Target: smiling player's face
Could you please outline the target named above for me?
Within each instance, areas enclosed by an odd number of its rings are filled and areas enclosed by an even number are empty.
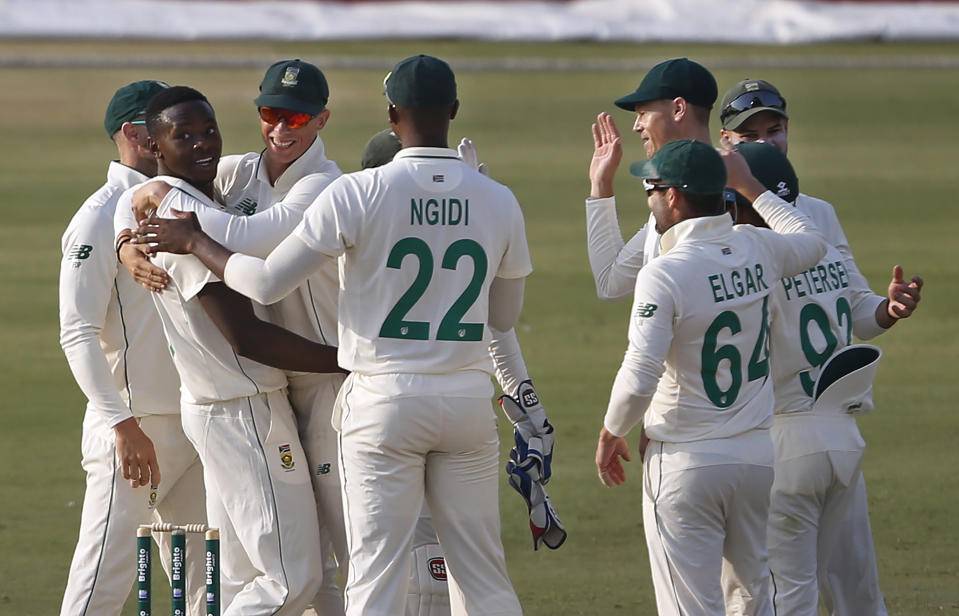
[[[154,153],[158,153],[158,172],[183,179],[194,185],[203,185],[211,183],[216,176],[217,166],[222,150],[222,141],[212,107],[204,101],[187,101],[173,106],[163,111],[160,117],[163,121],[162,129],[153,137]]]

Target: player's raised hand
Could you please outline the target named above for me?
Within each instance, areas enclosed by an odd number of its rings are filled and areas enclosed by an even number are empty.
[[[478,162],[478,155],[475,144],[468,138],[463,138],[457,148],[459,158],[469,166],[485,176],[489,177],[489,170],[487,164]]]
[[[125,242],[118,251],[118,258],[137,283],[150,291],[157,292],[161,291],[169,285],[169,277],[167,272],[153,264],[148,257],[149,246],[143,245],[135,245],[130,242]]]
[[[614,196],[613,183],[614,177],[623,156],[621,136],[611,116],[604,112],[598,115],[596,122],[592,124],[592,132],[594,144],[594,150],[589,169],[589,176],[591,184],[590,198],[604,198]]]
[[[149,246],[149,254],[156,254],[162,252],[177,254],[190,254],[197,238],[203,234],[201,227],[195,213],[172,209],[171,213],[176,217],[172,219],[158,217],[154,214],[140,224],[137,230],[137,236],[132,242]]]
[[[147,485],[158,486],[161,480],[160,470],[152,441],[141,429],[135,418],[130,417],[114,426],[116,441],[116,455],[119,462],[124,479],[129,480],[131,487],[135,487]]]
[[[624,438],[614,436],[603,427],[600,433],[595,458],[599,479],[607,487],[613,487],[626,482],[625,471],[621,460],[631,461],[628,444]]]
[[[908,318],[915,311],[921,298],[921,290],[924,283],[920,276],[913,276],[908,283],[903,279],[903,269],[900,264],[893,267],[893,276],[888,288],[887,296],[888,300],[887,310],[890,317],[897,319]]]
[[[753,201],[766,190],[762,183],[754,177],[744,157],[734,149],[728,149],[718,148],[717,151],[725,164],[727,173],[727,186],[736,191],[751,202]]]

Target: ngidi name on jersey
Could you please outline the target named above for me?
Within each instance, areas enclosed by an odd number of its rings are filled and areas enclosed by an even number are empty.
[[[446,225],[453,226],[458,225],[469,226],[469,198],[458,198],[412,197],[410,203],[410,225]]]

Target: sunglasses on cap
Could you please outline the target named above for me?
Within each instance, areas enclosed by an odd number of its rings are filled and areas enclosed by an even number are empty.
[[[273,108],[269,107],[259,107],[259,117],[265,122],[272,125],[278,124],[281,120],[285,121],[288,128],[295,129],[304,126],[316,116],[310,114],[284,109]]]
[[[654,184],[649,182],[645,179],[642,180],[643,187],[646,192],[647,196],[651,196],[652,193],[657,190],[665,190],[669,188],[684,188],[680,186],[665,184]]]
[[[757,107],[768,107],[778,109],[785,111],[786,107],[786,100],[781,96],[772,92],[761,90],[747,92],[739,96],[724,107],[721,113],[721,121],[729,117],[738,113]]]

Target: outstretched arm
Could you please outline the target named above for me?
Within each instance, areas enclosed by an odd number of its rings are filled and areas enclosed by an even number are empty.
[[[206,284],[198,295],[202,306],[237,354],[260,363],[285,370],[324,373],[344,372],[338,367],[336,356],[337,348],[315,343],[275,325],[261,320],[255,315],[251,301],[220,282]]]

